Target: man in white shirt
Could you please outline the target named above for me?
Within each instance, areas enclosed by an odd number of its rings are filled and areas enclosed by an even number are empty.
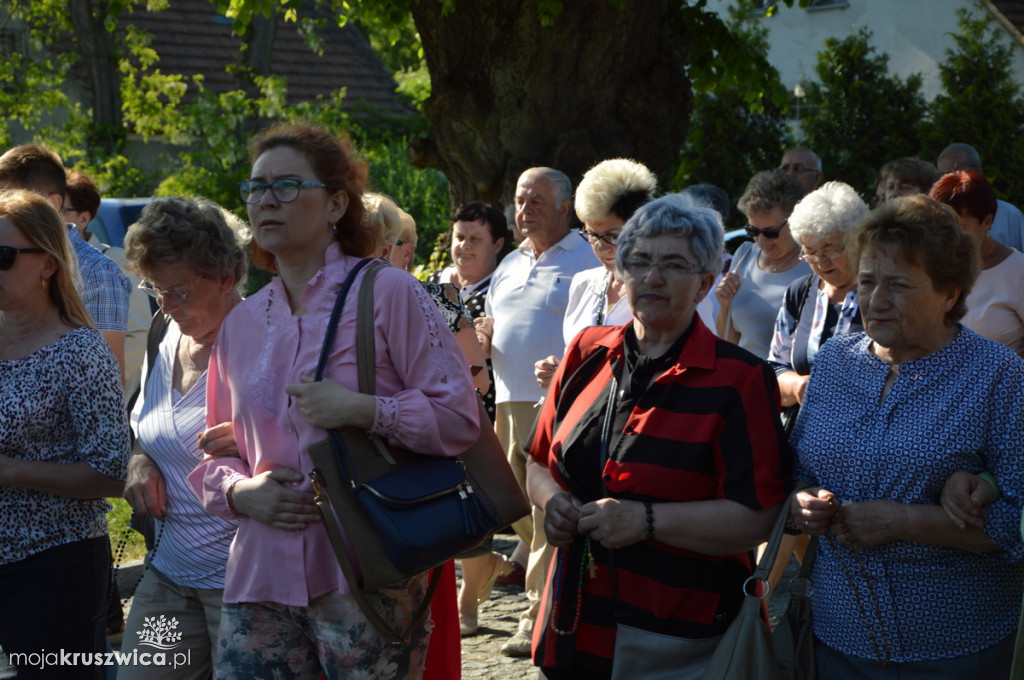
[[[1016,206],[1001,200],[997,200],[997,209],[989,233],[994,240],[1024,253],[1024,215]],[[980,156],[972,146],[964,143],[953,143],[946,147],[939,156],[936,165],[941,174],[962,170],[977,172],[983,174]]]
[[[589,244],[569,229],[572,207],[572,188],[570,180],[561,172],[544,166],[526,170],[518,180],[515,197],[515,222],[524,238],[523,243],[503,260],[493,274],[485,306],[487,318],[477,324],[485,350],[492,360],[496,386],[496,430],[519,482],[525,488],[526,444],[537,414],[536,405],[543,395],[533,374],[533,364],[537,357],[563,353],[562,322],[568,300],[569,286],[574,274],[599,264]],[[530,606],[520,617],[519,630],[502,648],[502,653],[509,656],[529,656],[532,631],[537,616],[551,554],[544,532],[543,509],[534,508],[531,516],[513,524],[515,531],[530,549],[525,586]]]

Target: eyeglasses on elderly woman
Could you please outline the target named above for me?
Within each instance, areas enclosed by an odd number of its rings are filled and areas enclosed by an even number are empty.
[[[810,253],[805,250],[801,252],[800,259],[809,263],[816,262],[821,262],[825,260],[834,261],[843,254],[845,250],[845,246],[840,246],[823,250],[817,253]]]
[[[138,284],[137,288],[143,291],[153,298],[158,300],[169,301],[179,304],[184,304],[194,289],[201,276],[197,276],[193,281],[186,289],[181,291],[169,290],[162,290],[157,288],[147,281],[143,281]]]
[[[648,275],[653,269],[657,269],[665,279],[672,279],[681,278],[684,274],[703,273],[704,269],[681,258],[676,259],[670,258],[658,261],[636,258],[631,258],[623,262],[623,268],[629,275],[635,278],[642,278]]]
[[[597,242],[603,242],[608,245],[613,247],[617,246],[621,231],[602,234],[595,232],[586,228],[579,229],[579,235],[593,245],[596,245]]]
[[[18,254],[39,253],[47,252],[43,249],[39,248],[21,248],[10,246],[0,246],[0,271],[5,271],[10,269],[14,264]]]
[[[297,199],[302,187],[326,187],[327,185],[321,182],[288,178],[282,178],[270,183],[266,183],[251,179],[242,181],[238,185],[240,195],[243,201],[248,204],[258,204],[263,198],[268,188],[276,200],[281,203],[288,203]]]

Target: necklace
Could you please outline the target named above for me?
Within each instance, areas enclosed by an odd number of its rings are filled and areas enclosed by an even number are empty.
[[[796,247],[786,258],[786,259],[776,264],[772,264],[768,258],[764,255],[765,267],[769,273],[778,273],[787,269],[791,262],[799,256],[800,249]]]

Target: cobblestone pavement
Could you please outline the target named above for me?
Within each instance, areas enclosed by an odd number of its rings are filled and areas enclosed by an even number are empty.
[[[537,670],[529,658],[512,658],[501,655],[500,650],[503,643],[516,632],[520,613],[527,608],[527,599],[521,587],[496,585],[489,600],[481,604],[478,611],[479,630],[477,634],[462,638],[462,677],[467,678],[511,680],[537,677]],[[495,535],[493,549],[509,556],[516,545],[514,535]]]
[[[500,652],[501,645],[517,631],[519,614],[527,607],[527,599],[521,587],[496,585],[489,600],[481,604],[478,611],[480,628],[477,634],[462,638],[462,677],[468,679],[505,680],[536,679],[537,669],[529,658],[514,658],[503,656]],[[769,606],[769,614],[775,617],[784,611],[789,599],[785,587],[790,579],[797,572],[795,559],[790,566]],[[123,589],[128,592],[137,580],[142,564],[137,562],[123,567],[118,575]],[[493,549],[510,556],[515,545],[515,536],[501,534],[494,537]],[[126,614],[130,601],[125,607]]]

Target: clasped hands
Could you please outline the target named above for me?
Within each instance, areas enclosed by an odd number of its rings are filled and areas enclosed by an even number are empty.
[[[643,540],[646,534],[646,514],[642,502],[607,498],[584,504],[569,492],[560,492],[551,497],[545,505],[545,528],[548,542],[557,547],[568,546],[577,534],[587,534],[606,548],[621,548]]]
[[[906,508],[903,504],[885,500],[875,500],[860,502],[841,503],[833,492],[820,488],[812,488],[797,493],[792,502],[790,513],[791,518],[804,533],[813,536],[828,534],[834,535],[836,541],[849,547],[866,548],[888,543],[898,539]]]

